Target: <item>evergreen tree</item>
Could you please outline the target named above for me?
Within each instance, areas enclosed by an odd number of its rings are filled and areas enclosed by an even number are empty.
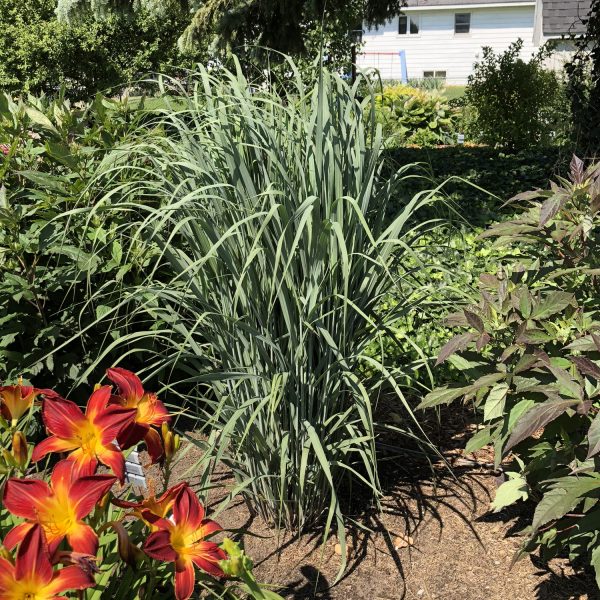
[[[363,21],[372,24],[380,23],[398,13],[402,4],[402,0],[208,0],[201,2],[194,0],[169,0],[186,6],[192,16],[191,21],[180,40],[181,49],[190,49],[199,44],[222,48],[238,48],[247,44],[263,46],[289,54],[305,54],[312,51],[311,42],[316,32],[323,31],[323,37],[334,49],[347,40],[349,31],[360,27]],[[61,19],[72,20],[91,12],[98,18],[112,10],[122,11],[127,10],[134,11],[141,7],[160,10],[164,3],[156,0],[59,0],[57,13]]]

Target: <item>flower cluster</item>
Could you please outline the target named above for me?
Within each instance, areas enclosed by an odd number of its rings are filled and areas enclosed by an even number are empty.
[[[196,567],[214,578],[226,577],[221,564],[229,558],[225,551],[207,538],[222,529],[217,523],[205,518],[204,508],[187,483],[181,483],[168,489],[157,498],[154,494],[135,502],[111,497],[111,490],[125,479],[125,451],[144,440],[152,462],[169,463],[179,445],[179,438],[169,427],[170,416],[165,406],[155,395],[144,390],[141,382],[135,374],[120,368],[108,369],[107,375],[114,387],[107,385],[97,388],[90,397],[84,413],[75,403],[51,391],[21,385],[0,387],[0,405],[4,424],[12,433],[11,465],[24,472],[29,462],[29,450],[24,434],[18,428],[19,420],[32,409],[38,399],[43,398],[41,411],[43,423],[49,435],[33,448],[30,461],[36,464],[53,452],[63,454],[53,467],[48,482],[35,477],[10,477],[4,484],[2,507],[20,520],[5,536],[0,549],[0,598],[54,598],[67,590],[82,590],[94,586],[100,533],[111,527],[117,534],[120,557],[134,569],[141,561],[173,563],[175,574],[175,599],[188,599],[194,591]],[[134,522],[141,522],[144,539],[132,541],[127,528]],[[108,499],[123,512],[117,521],[108,521]]]

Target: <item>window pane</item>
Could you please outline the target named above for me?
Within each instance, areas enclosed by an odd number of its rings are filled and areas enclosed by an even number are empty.
[[[402,14],[399,18],[399,26],[398,33],[403,35],[407,33],[407,17],[403,15]]]
[[[413,34],[418,34],[419,32],[418,20],[414,17],[410,17],[410,33]]]
[[[441,79],[446,79],[446,71],[435,71],[435,77]]]
[[[425,79],[426,78],[433,78],[434,76],[434,71],[424,71],[423,75]]]
[[[469,33],[470,29],[470,21],[471,13],[455,13],[455,33]]]

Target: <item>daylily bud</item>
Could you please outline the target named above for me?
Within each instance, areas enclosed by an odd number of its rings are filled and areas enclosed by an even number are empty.
[[[12,563],[13,561],[13,557],[11,553],[6,547],[1,544],[0,545],[0,558],[7,560]]]
[[[97,504],[97,509],[103,511],[106,507],[107,506],[112,494],[111,493],[110,491],[104,495]]]
[[[172,459],[178,450],[180,446],[180,440],[179,435],[173,433],[169,428],[167,423],[163,423],[161,427],[165,456],[168,462]]]
[[[17,431],[13,434],[12,443],[12,455],[14,458],[16,464],[22,471],[27,466],[29,457],[27,441],[23,431]]]
[[[121,522],[114,521],[109,524],[117,534],[118,542],[118,551],[121,558],[126,564],[135,569],[137,561],[142,559],[144,555],[141,549],[131,542],[131,540],[124,526]]]
[[[7,467],[15,467],[16,465],[15,460],[13,456],[6,448],[2,448],[1,454],[4,461]]]

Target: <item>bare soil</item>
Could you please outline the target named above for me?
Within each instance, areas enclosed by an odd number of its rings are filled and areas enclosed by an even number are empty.
[[[600,600],[592,573],[575,572],[566,559],[555,559],[544,565],[537,557],[526,557],[511,565],[521,540],[518,533],[531,519],[532,507],[526,504],[497,514],[490,513],[489,506],[499,479],[490,462],[490,453],[487,449],[467,457],[462,455],[468,424],[461,415],[445,417],[444,427],[438,432],[443,454],[453,467],[452,472],[440,461],[433,470],[416,467],[410,459],[394,459],[384,464],[382,481],[385,491],[381,513],[359,499],[350,505],[359,505],[351,516],[370,532],[356,528],[347,530],[352,544],[347,569],[341,580],[333,586],[341,562],[336,550],[337,541],[333,536],[323,544],[322,532],[309,533],[295,538],[272,529],[258,517],[252,515],[246,503],[238,497],[217,518],[223,528],[233,530],[255,562],[255,573],[261,582],[270,584],[286,599],[367,600]],[[196,449],[189,449],[177,466],[173,480],[184,478],[198,457]],[[216,476],[225,489],[231,489],[233,482],[225,470]],[[208,512],[215,508],[220,497],[209,502]]]

